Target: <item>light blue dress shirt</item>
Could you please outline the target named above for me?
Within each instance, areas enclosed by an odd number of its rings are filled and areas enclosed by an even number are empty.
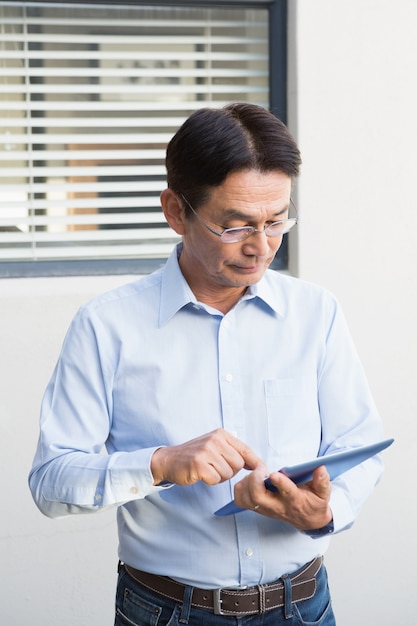
[[[172,577],[187,584],[205,588],[232,587],[268,583],[325,552],[330,537],[312,539],[289,525],[248,511],[224,518],[212,514],[233,497],[233,486],[244,474],[214,487],[200,482],[192,486],[154,487],[150,467],[151,454],[160,446],[178,444],[222,426],[254,449],[272,471],[325,454],[382,439],[381,423],[340,308],[332,295],[318,286],[268,270],[260,282],[248,290],[234,308],[225,315],[197,301],[182,276],[175,250],[165,266],[156,272],[106,294],[82,307],[70,326],[59,359],[42,404],[40,438],[30,477],[31,490],[39,508],[50,517],[94,511],[118,504],[119,558],[136,568]],[[331,504],[336,532],[351,526],[382,472],[380,457],[375,457],[333,481]]]

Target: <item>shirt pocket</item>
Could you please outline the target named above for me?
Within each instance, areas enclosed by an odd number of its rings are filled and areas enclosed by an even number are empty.
[[[302,378],[282,378],[264,380],[264,389],[267,419],[268,439],[268,445],[274,456],[279,458],[282,464],[294,463],[315,448],[320,438],[320,419],[316,404],[311,396],[309,399]]]

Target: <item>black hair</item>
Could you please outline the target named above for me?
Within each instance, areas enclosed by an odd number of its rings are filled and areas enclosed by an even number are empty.
[[[178,193],[182,193],[193,206],[197,207],[209,198],[210,188],[221,185],[229,174],[236,171],[257,170],[264,173],[279,170],[293,179],[298,176],[301,163],[300,153],[295,141],[283,122],[265,109],[257,105],[244,103],[228,104],[222,109],[202,108],[193,113],[183,124],[167,145],[166,162],[168,186]]]

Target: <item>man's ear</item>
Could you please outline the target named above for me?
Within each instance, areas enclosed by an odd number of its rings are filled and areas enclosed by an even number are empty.
[[[179,235],[183,235],[185,231],[184,227],[185,217],[184,209],[181,203],[179,196],[170,188],[165,188],[160,195],[160,201],[166,220],[172,229]]]

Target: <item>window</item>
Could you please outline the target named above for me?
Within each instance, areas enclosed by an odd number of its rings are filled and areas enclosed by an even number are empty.
[[[24,2],[0,2],[0,44],[1,70],[0,93],[0,274],[7,275],[86,273],[148,271],[167,257],[178,239],[165,223],[158,198],[165,184],[164,154],[167,142],[190,113],[201,106],[220,106],[231,101],[247,101],[271,107],[270,36],[270,2],[219,2],[178,6],[166,4],[147,6],[143,5]]]

